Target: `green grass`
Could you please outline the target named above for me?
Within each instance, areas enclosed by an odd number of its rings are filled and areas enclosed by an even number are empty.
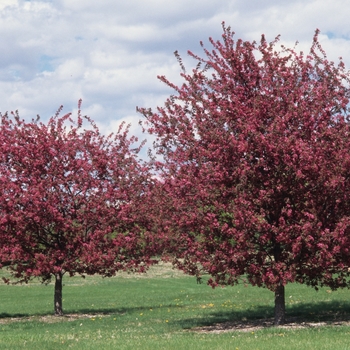
[[[53,285],[43,285],[37,282],[14,286],[0,285],[0,349],[181,349],[334,349],[350,349],[350,326],[336,324],[350,320],[349,290],[341,290],[332,292],[326,288],[316,291],[303,285],[294,284],[286,286],[286,296],[287,318],[300,325],[304,322],[325,322],[323,327],[285,328],[268,327],[263,329],[252,329],[248,331],[229,331],[222,333],[200,332],[201,327],[209,327],[215,324],[245,324],[273,317],[273,293],[265,289],[241,285],[233,287],[212,289],[205,284],[197,284],[195,278],[187,276],[163,266],[154,266],[148,276],[130,275],[125,274],[109,279],[93,276],[85,279],[64,277],[64,310],[67,316],[62,318],[53,317]]]

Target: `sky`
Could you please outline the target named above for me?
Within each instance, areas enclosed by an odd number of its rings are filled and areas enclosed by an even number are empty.
[[[82,113],[90,116],[104,133],[116,131],[121,121],[131,122],[131,133],[144,139],[138,121],[144,118],[136,110],[136,106],[153,108],[163,105],[165,99],[174,92],[157,79],[157,75],[164,75],[172,82],[181,84],[180,68],[174,54],[175,49],[182,55],[187,68],[196,63],[187,56],[187,49],[202,55],[200,40],[210,49],[208,38],[221,39],[223,20],[236,34],[236,39],[253,40],[259,41],[263,33],[270,42],[280,33],[280,43],[292,47],[298,41],[298,50],[309,51],[316,28],[322,30],[319,39],[329,58],[337,63],[338,57],[342,56],[346,66],[350,69],[350,1],[344,0],[154,0],[0,0],[0,113],[18,110],[22,118],[29,120],[39,115],[44,122],[63,104],[63,113],[76,112],[79,98],[83,100]]]

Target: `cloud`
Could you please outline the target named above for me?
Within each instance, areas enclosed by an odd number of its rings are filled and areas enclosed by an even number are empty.
[[[281,42],[291,47],[298,40],[300,50],[309,51],[316,27],[322,31],[320,39],[330,58],[337,61],[338,56],[343,56],[346,64],[350,66],[350,37],[347,14],[350,10],[350,4],[340,0],[298,0],[294,1],[280,0],[247,1],[239,0],[181,0],[177,1],[163,0],[133,0],[125,1],[105,0],[101,2],[94,0],[58,0],[54,1],[32,0],[1,0],[0,5],[0,49],[2,54],[0,66],[0,112],[18,109],[21,116],[29,119],[39,114],[44,120],[53,115],[60,105],[64,104],[64,112],[75,110],[79,99],[83,98],[83,113],[88,113],[98,124],[104,132],[115,130],[121,119],[132,122],[132,131],[141,136],[138,120],[143,117],[135,112],[136,106],[153,107],[161,105],[172,91],[156,79],[157,75],[166,75],[172,82],[180,83],[180,69],[172,52],[178,49],[187,67],[195,64],[187,55],[187,49],[202,54],[199,42],[208,43],[208,37],[220,39],[222,31],[220,22],[225,21],[236,33],[236,38],[258,41],[264,32],[269,42],[281,33]]]

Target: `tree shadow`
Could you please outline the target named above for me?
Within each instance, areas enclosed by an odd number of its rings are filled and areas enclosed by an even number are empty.
[[[219,312],[211,312],[204,318],[194,317],[178,321],[183,329],[200,331],[202,329],[206,331],[249,330],[253,328],[265,328],[274,326],[273,321],[274,311],[272,306],[257,306],[255,307],[242,310],[235,310]],[[346,323],[350,323],[350,303],[337,301],[328,301],[330,302],[302,303],[295,305],[288,305],[286,308],[286,322],[285,327],[301,328],[310,326],[339,325]]]
[[[29,314],[19,313],[10,314],[8,313],[0,313],[0,319],[10,318],[14,318],[29,317]]]
[[[249,330],[253,328],[262,328],[273,327],[273,307],[266,305],[260,305],[250,308],[239,310],[215,311],[207,311],[205,317],[196,316],[175,321],[182,329],[198,331],[208,331]],[[350,322],[350,302],[338,301],[328,301],[326,302],[302,303],[286,306],[286,326],[291,325],[296,327],[299,325],[309,325],[316,322],[320,325],[336,325]],[[120,308],[82,308],[76,309],[70,308],[66,310],[64,316],[57,317],[52,313],[43,312],[34,314],[22,313],[0,313],[0,323],[7,323],[21,321],[26,321],[30,319],[37,319],[45,321],[48,319],[52,320],[75,319],[85,318],[97,316],[103,316],[114,315],[114,316],[144,312],[152,308],[155,310],[159,307],[148,305],[146,306],[140,306]],[[168,305],[163,305],[164,309],[174,307],[173,303]]]
[[[18,321],[22,320],[24,321],[30,319],[50,317],[59,319],[63,319],[67,318],[71,319],[76,318],[81,318],[92,317],[97,315],[101,316],[116,315],[120,315],[144,312],[151,308],[155,309],[159,306],[148,306],[140,306],[120,308],[121,307],[113,308],[82,308],[76,309],[72,308],[64,309],[64,315],[60,316],[56,316],[53,312],[43,312],[32,314],[34,313],[8,313],[6,312],[0,313],[0,323],[6,323],[12,321]],[[170,304],[168,305],[163,305],[163,307],[174,307]]]

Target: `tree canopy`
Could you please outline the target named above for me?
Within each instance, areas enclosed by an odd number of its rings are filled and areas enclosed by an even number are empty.
[[[80,105],[78,116],[75,121],[70,114],[61,117],[58,113],[45,124],[39,120],[28,122],[21,120],[17,114],[2,116],[0,128],[0,165],[1,169],[0,188],[0,200],[1,220],[0,224],[1,254],[1,263],[9,266],[15,278],[26,281],[32,277],[39,277],[45,282],[55,277],[55,314],[62,314],[62,276],[66,273],[71,275],[99,273],[109,277],[119,270],[144,270],[152,261],[152,242],[142,226],[143,218],[135,210],[143,195],[147,184],[150,180],[147,167],[137,157],[139,146],[132,150],[132,145],[137,141],[135,137],[128,137],[128,127],[121,125],[117,133],[106,136],[101,135],[97,127],[89,118],[80,116]],[[82,127],[87,124],[87,129]]]
[[[309,54],[298,53],[293,49],[277,46],[279,37],[269,44],[263,35],[259,43],[234,39],[234,32],[223,24],[222,40],[216,41],[210,38],[211,49],[206,48],[201,42],[204,52],[203,58],[189,51],[189,55],[197,62],[197,67],[187,73],[180,55],[176,54],[182,70],[183,85],[177,86],[161,75],[159,79],[175,91],[156,112],[145,108],[138,109],[146,118],[144,125],[148,132],[155,135],[156,165],[163,194],[158,196],[160,211],[169,213],[167,217],[159,217],[161,230],[165,230],[177,248],[174,252],[176,265],[190,273],[199,274],[202,270],[212,276],[209,282],[212,286],[223,284],[235,285],[242,277],[253,285],[270,288],[275,294],[275,324],[285,322],[284,287],[289,282],[305,283],[314,287],[325,284],[335,288],[348,286],[349,246],[349,178],[349,125],[348,106],[350,94],[348,74],[341,59],[338,65],[329,61],[319,42],[317,30]]]

